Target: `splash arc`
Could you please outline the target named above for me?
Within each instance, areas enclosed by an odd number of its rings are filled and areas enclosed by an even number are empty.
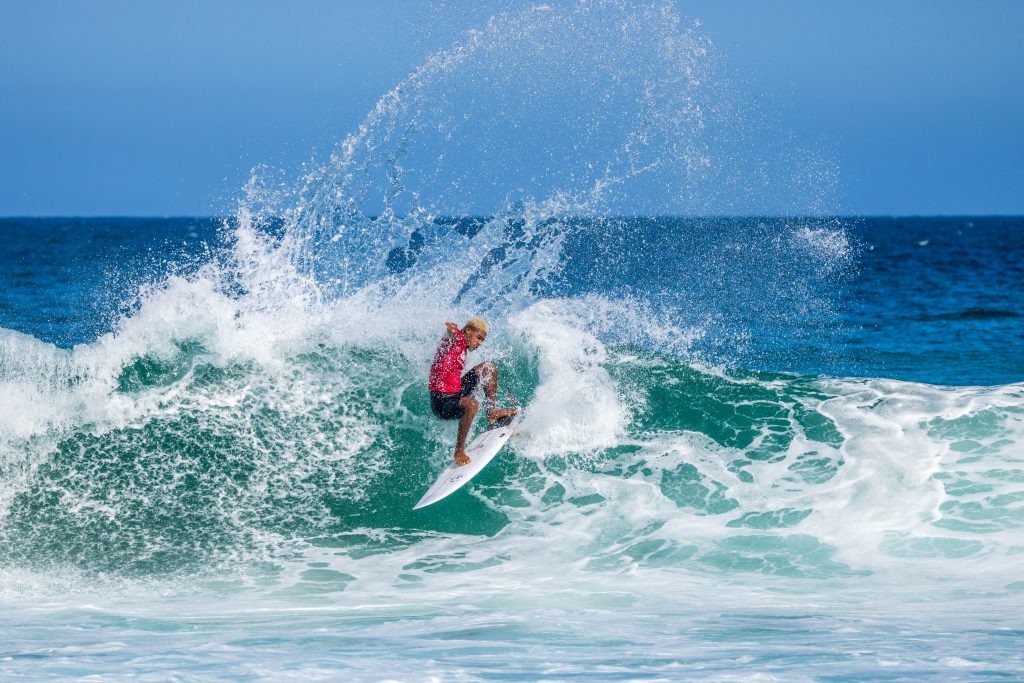
[[[437,503],[461,488],[482,471],[504,446],[511,436],[518,421],[514,420],[503,421],[479,434],[466,449],[467,454],[472,461],[462,467],[451,462],[414,507],[415,510]]]

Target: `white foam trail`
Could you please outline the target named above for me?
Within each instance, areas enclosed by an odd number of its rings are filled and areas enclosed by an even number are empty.
[[[572,319],[564,315],[561,302],[540,302],[510,319],[509,324],[537,354],[540,383],[522,424],[525,440],[517,449],[536,459],[563,452],[589,453],[614,446],[619,442],[628,420],[628,411],[620,398],[615,384],[602,365],[607,359],[604,346],[596,337],[572,325]]]

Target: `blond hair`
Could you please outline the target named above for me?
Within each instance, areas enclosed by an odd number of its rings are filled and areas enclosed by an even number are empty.
[[[482,318],[478,317],[472,317],[467,321],[466,325],[474,328],[487,334],[489,330],[489,326]]]

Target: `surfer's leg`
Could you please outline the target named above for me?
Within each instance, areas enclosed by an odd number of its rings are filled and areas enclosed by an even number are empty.
[[[454,456],[454,460],[457,465],[463,465],[467,464],[471,461],[465,452],[465,446],[469,431],[478,410],[478,402],[472,397],[464,396],[459,400],[459,405],[463,412],[459,425],[456,446]]]
[[[496,364],[489,360],[474,367],[471,371],[476,377],[478,382],[483,384],[485,396],[484,404],[488,422],[492,424],[501,418],[516,414],[519,410],[513,409],[507,409],[501,410],[497,409],[498,370]]]
[[[484,405],[487,410],[493,410],[496,404],[497,381],[498,375],[497,366],[491,361],[485,361],[472,368],[471,372],[475,375],[474,390],[476,386],[483,385],[485,397]]]

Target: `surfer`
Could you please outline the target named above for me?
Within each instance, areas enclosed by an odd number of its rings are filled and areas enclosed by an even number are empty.
[[[493,424],[502,418],[517,414],[517,409],[498,409],[496,401],[498,377],[497,366],[491,361],[484,361],[463,374],[467,351],[476,350],[486,339],[488,332],[488,324],[478,316],[469,319],[461,331],[454,322],[446,322],[447,334],[440,342],[429,374],[430,405],[435,415],[443,420],[460,419],[454,458],[455,463],[461,466],[469,463],[470,459],[464,451],[469,429],[478,411],[479,403],[472,395],[479,386],[484,386],[484,402],[488,423]]]

